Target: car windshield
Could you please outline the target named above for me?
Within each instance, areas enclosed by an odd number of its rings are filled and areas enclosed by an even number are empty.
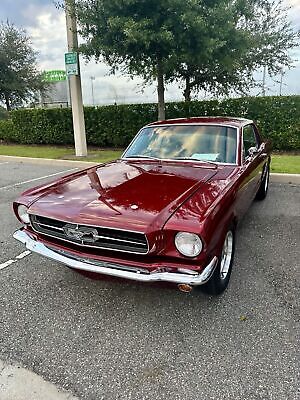
[[[146,127],[141,130],[139,134],[123,155],[123,158],[135,158],[193,160],[236,164],[237,132],[236,128],[216,125],[169,125],[167,126],[156,126]]]

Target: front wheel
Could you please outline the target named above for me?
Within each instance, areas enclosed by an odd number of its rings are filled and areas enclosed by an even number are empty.
[[[208,294],[214,295],[218,295],[224,292],[228,285],[230,278],[234,256],[235,248],[235,234],[233,228],[230,228],[227,232],[225,238],[220,258],[219,259],[218,264],[210,280],[204,285],[200,287],[202,291]]]
[[[256,195],[256,199],[258,200],[262,200],[266,198],[268,190],[269,184],[269,180],[270,170],[269,163],[267,163],[264,168],[263,173],[263,177],[258,191]]]

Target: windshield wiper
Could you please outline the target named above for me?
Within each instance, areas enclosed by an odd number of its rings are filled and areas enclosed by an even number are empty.
[[[161,159],[156,157],[145,155],[131,155],[123,157],[126,159],[127,158],[141,158],[150,159],[154,160],[161,161]]]
[[[211,161],[197,158],[193,157],[177,157],[173,159],[180,160],[193,160],[209,164],[215,166],[216,168],[218,167],[217,164]]]

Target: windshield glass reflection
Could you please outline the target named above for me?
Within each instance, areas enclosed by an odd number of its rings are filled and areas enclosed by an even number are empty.
[[[143,129],[124,154],[123,157],[133,158],[166,159],[177,159],[216,162],[236,164],[237,132],[235,128],[223,126],[201,125],[177,125],[175,126],[155,126],[143,128]]]

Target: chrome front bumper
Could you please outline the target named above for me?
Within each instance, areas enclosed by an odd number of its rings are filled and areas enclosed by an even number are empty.
[[[12,235],[15,239],[25,244],[27,249],[41,255],[64,264],[71,268],[127,279],[143,282],[167,282],[179,284],[187,284],[193,286],[201,285],[205,283],[209,280],[213,273],[217,264],[217,257],[214,257],[201,273],[193,275],[181,273],[161,272],[150,272],[146,270],[143,273],[141,268],[130,271],[122,269],[118,269],[118,265],[113,263],[103,262],[97,262],[97,265],[92,263],[90,260],[84,260],[81,258],[76,259],[76,255],[69,256],[55,251],[51,249],[42,243],[32,238],[23,230],[18,230]]]

